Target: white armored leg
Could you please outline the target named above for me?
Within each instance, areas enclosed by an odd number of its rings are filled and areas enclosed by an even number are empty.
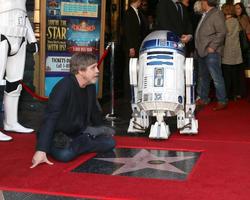
[[[12,137],[9,136],[1,132],[0,133],[0,141],[8,141],[12,140]]]
[[[4,40],[0,42],[0,56],[1,60],[0,65],[0,86],[2,87],[4,87],[2,86],[6,84],[6,80],[5,82],[4,78],[6,67],[7,60],[8,48],[8,44],[7,40]],[[0,132],[0,141],[8,141],[12,140],[12,137],[9,136],[4,134],[5,133]],[[1,194],[0,196],[1,198]]]
[[[34,131],[33,129],[23,127],[23,126],[18,123],[18,105],[20,94],[22,89],[22,85],[18,85],[17,89],[9,93],[5,92],[4,95],[4,111],[5,115],[4,124],[4,130],[9,131],[25,133],[30,133]]]
[[[0,56],[1,60],[0,65],[0,85],[4,85],[6,84],[6,80],[5,82],[4,78],[6,68],[8,49],[8,44],[7,40],[4,40],[0,42]]]

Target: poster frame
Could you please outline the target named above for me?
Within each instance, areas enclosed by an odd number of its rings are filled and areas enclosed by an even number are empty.
[[[46,69],[46,20],[47,12],[46,14],[47,6],[47,1],[45,0],[40,0],[40,50],[39,59],[40,63],[39,78],[38,88],[38,92],[41,96],[45,96],[45,77]],[[100,27],[100,42],[99,57],[100,55],[100,58],[104,51],[104,42],[105,26],[106,16],[105,18],[106,6],[106,0],[101,0],[101,6]],[[100,76],[99,74],[98,87],[97,96],[98,98],[102,98],[103,92],[103,63],[99,66]]]

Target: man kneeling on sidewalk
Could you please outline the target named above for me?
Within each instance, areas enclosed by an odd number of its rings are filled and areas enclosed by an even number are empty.
[[[102,116],[97,104],[95,84],[98,78],[99,72],[96,57],[91,54],[77,53],[72,56],[70,63],[70,67],[71,75],[60,80],[52,90],[42,125],[38,133],[36,151],[33,157],[31,169],[42,163],[54,164],[48,160],[47,155],[48,154],[60,161],[67,162],[84,153],[95,152],[103,152],[111,150],[115,147],[115,142],[113,138],[115,131],[111,128],[103,126]]]

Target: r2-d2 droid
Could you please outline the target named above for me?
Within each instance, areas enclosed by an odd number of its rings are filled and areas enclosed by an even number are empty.
[[[154,31],[146,37],[142,43],[140,50],[139,59],[135,58],[130,58],[130,83],[132,90],[132,117],[129,125],[128,132],[144,132],[151,125],[149,138],[162,139],[167,139],[170,134],[169,126],[164,122],[164,117],[177,116],[177,128],[180,129],[180,133],[187,134],[196,134],[198,131],[198,122],[195,118],[194,114],[195,106],[194,91],[193,68],[193,58],[185,58],[184,51],[184,47],[179,38],[173,32],[167,31]],[[150,117],[156,117],[156,121],[152,126],[150,123]]]

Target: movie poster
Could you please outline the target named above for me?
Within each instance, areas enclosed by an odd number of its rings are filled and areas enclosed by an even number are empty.
[[[71,56],[74,52],[78,52],[95,53],[99,58],[100,46],[101,22],[101,0],[47,0],[46,15],[46,61],[45,84],[45,95],[48,96],[54,86],[60,79],[69,74],[69,63]]]

